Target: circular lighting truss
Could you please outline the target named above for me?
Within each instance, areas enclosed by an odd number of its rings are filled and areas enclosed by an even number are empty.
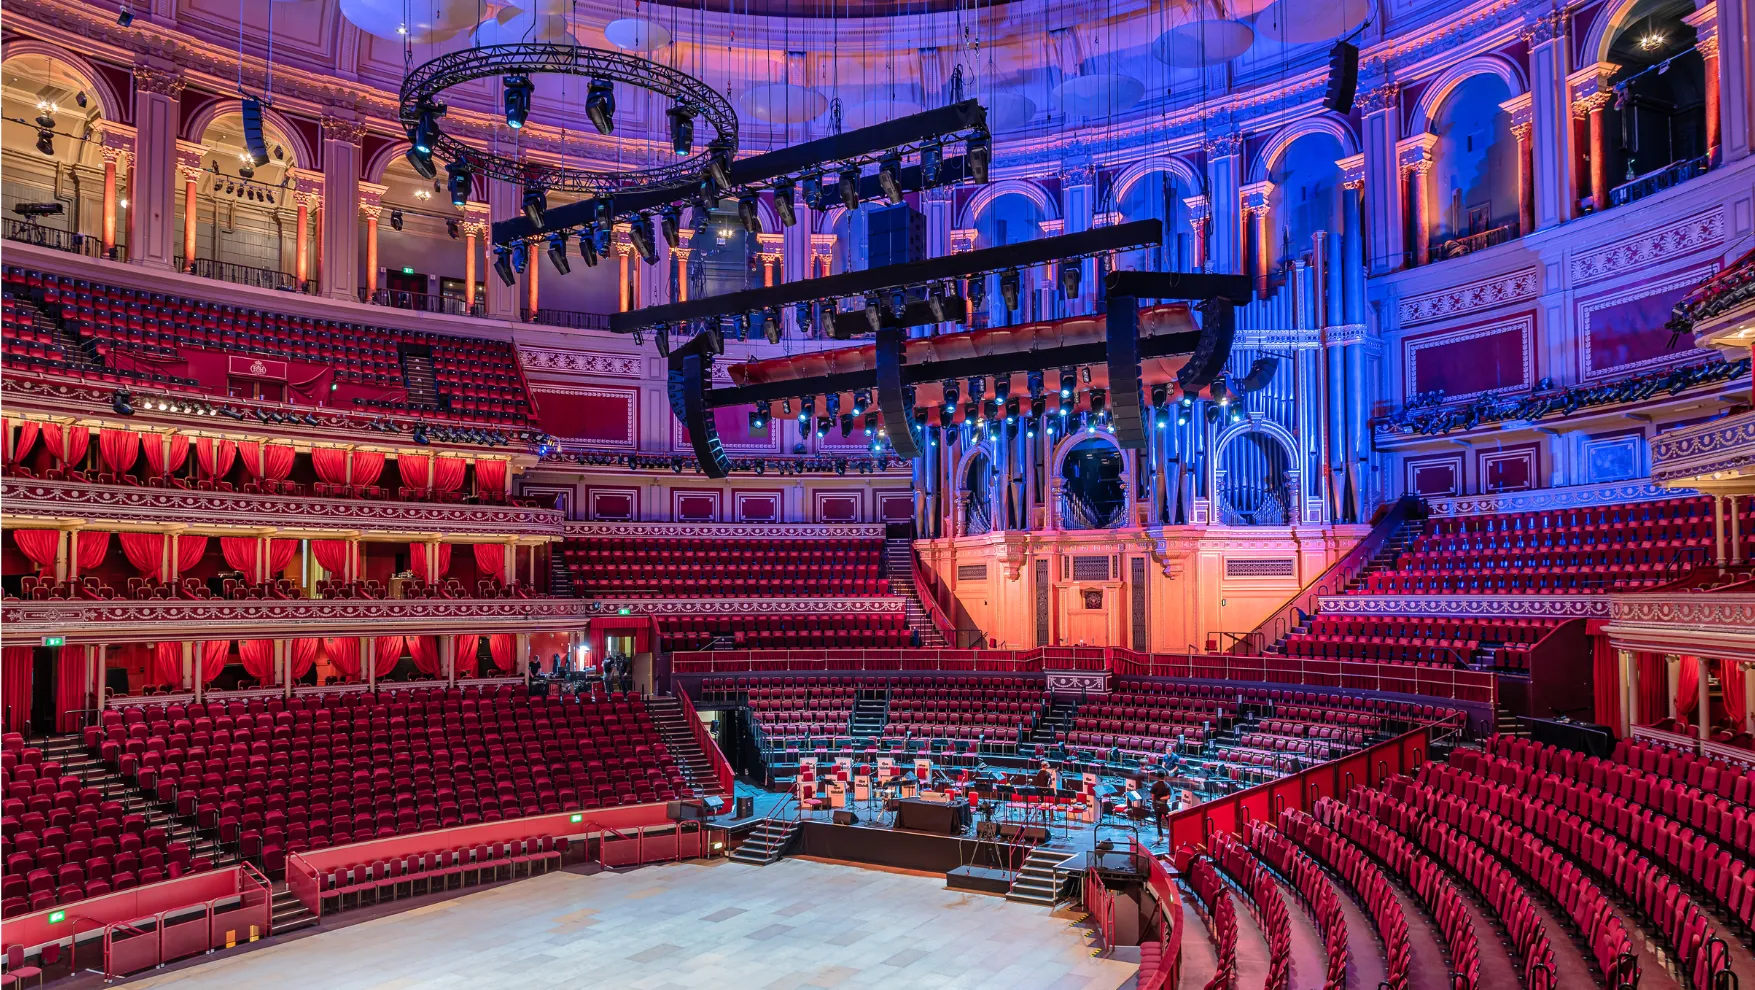
[[[435,114],[432,159],[453,162],[464,160],[476,174],[520,184],[535,183],[544,188],[598,194],[654,185],[672,184],[695,179],[713,158],[721,155],[728,163],[737,150],[738,121],[730,102],[704,82],[668,66],[632,54],[573,45],[525,43],[472,48],[441,55],[414,69],[405,77],[399,95],[399,117],[406,133],[412,133],[423,114],[443,105],[440,95],[450,87],[477,79],[512,76],[567,75],[613,81],[667,96],[673,107],[686,107],[713,127],[716,136],[691,155],[646,168],[606,171],[533,164],[472,147],[444,133]]]

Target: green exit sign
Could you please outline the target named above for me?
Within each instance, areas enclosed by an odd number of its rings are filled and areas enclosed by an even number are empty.
[[[62,636],[43,636],[42,645],[46,647],[62,647],[65,643],[65,638]]]
[[[617,614],[621,616],[626,616],[631,614],[631,608],[627,607],[620,607]]]
[[[582,823],[583,819],[583,813],[575,813],[570,816],[570,822],[574,824]]]
[[[415,274],[415,270],[411,267],[406,267],[406,266],[401,269],[401,273],[407,275],[411,275]]]
[[[48,922],[51,924],[58,924],[65,920],[66,916],[65,910],[58,910],[51,912],[48,916]]]

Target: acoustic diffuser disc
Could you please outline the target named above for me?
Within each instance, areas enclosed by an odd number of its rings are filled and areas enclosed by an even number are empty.
[[[1320,3],[1294,2],[1279,0],[1255,19],[1256,27],[1264,37],[1289,44],[1306,44],[1327,42],[1352,32],[1370,16],[1369,0],[1324,0]]]
[[[622,18],[610,22],[604,29],[604,34],[609,43],[622,50],[638,52],[652,52],[669,44],[671,37],[669,30],[661,24],[645,18]]]
[[[1076,117],[1099,117],[1128,109],[1137,104],[1144,94],[1144,83],[1130,76],[1114,73],[1095,73],[1068,79],[1055,89],[1055,97],[1063,112]]]
[[[1239,56],[1248,50],[1254,39],[1254,32],[1249,26],[1236,21],[1208,18],[1180,24],[1163,33],[1153,44],[1154,55],[1165,64],[1180,68],[1187,68],[1221,64]]]
[[[477,24],[480,10],[477,0],[340,0],[340,8],[344,17],[365,32],[385,40],[421,44],[449,40]]]

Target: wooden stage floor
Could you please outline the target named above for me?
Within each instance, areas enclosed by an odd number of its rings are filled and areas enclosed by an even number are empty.
[[[788,858],[765,868],[723,860],[656,865],[589,876],[552,873],[187,968],[133,979],[127,987],[175,987],[181,990],[401,990],[405,988],[628,988],[632,990],[809,990],[813,988],[992,988],[996,990],[1112,990],[1132,983],[1135,964],[1092,957],[1085,932],[1065,915],[996,897],[945,890],[943,878]]]

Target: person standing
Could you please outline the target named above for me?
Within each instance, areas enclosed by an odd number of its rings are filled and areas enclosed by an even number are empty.
[[[1165,821],[1168,814],[1170,796],[1172,792],[1167,781],[1165,772],[1161,769],[1156,772],[1151,789],[1151,799],[1152,811],[1157,830],[1158,837],[1163,838]]]

